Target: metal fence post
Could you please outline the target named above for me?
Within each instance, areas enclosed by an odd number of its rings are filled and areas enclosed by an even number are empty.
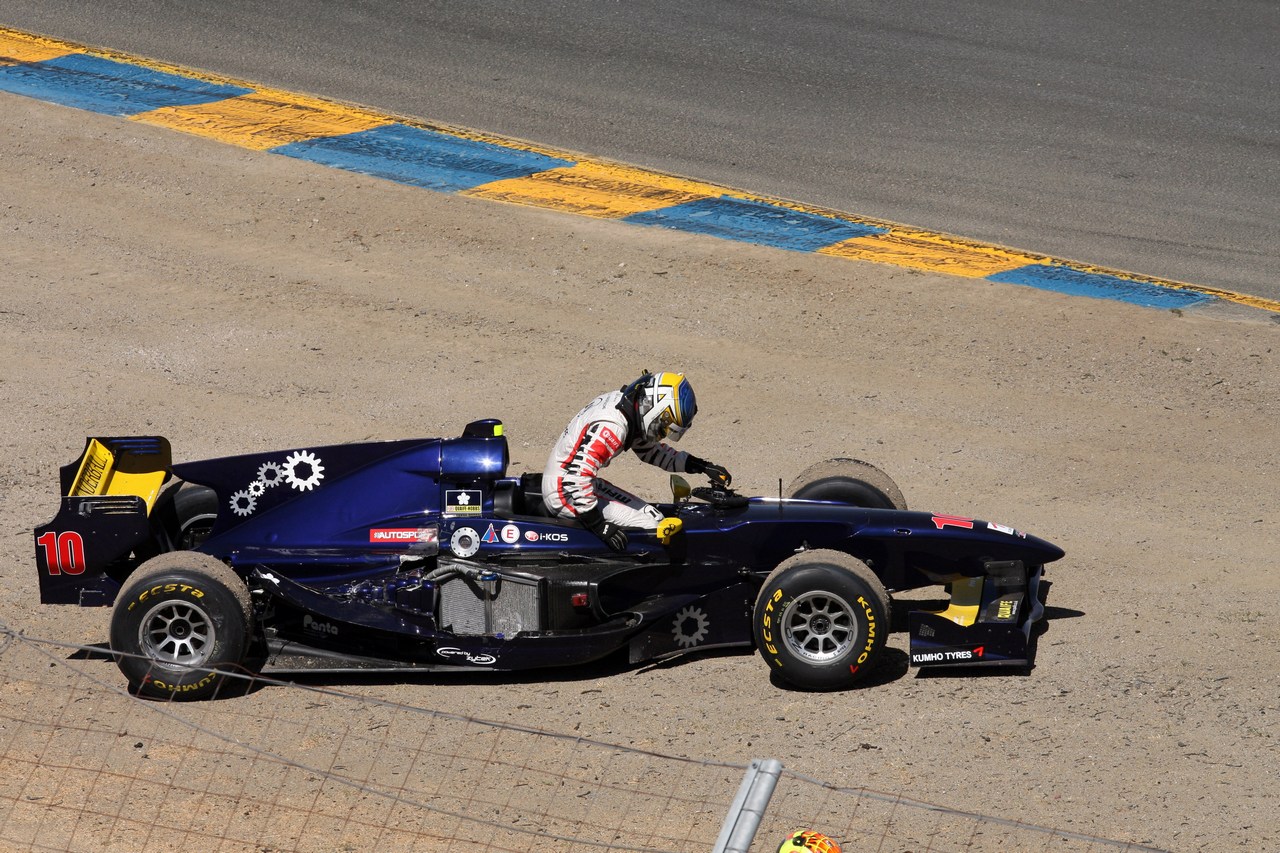
[[[736,796],[729,810],[712,853],[747,853],[777,784],[783,766],[780,761],[773,759],[751,761]]]

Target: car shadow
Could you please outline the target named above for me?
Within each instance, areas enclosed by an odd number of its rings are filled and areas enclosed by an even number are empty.
[[[470,686],[576,683],[618,676],[629,672],[642,673],[673,669],[711,659],[756,656],[754,648],[737,646],[685,651],[654,661],[631,664],[625,647],[599,660],[571,667],[507,671],[478,670],[374,669],[346,668],[320,669],[272,666],[270,656],[260,649],[234,677],[227,679],[212,699],[229,699],[253,694],[265,688],[294,684],[319,688],[413,684],[465,687]],[[1051,631],[1054,620],[1084,617],[1084,612],[1068,608],[1046,605],[1042,619],[1030,631],[1029,666],[927,667],[917,670],[916,678],[974,678],[1028,676],[1034,668],[1036,646],[1040,637]],[[872,689],[901,679],[911,671],[909,653],[900,649],[886,647],[874,668],[853,685],[842,690]],[[939,611],[947,608],[948,598],[894,600],[891,610],[890,633],[907,633],[909,612],[916,610]],[[83,646],[67,656],[69,660],[114,660],[107,642]],[[775,670],[769,676],[773,687],[786,692],[811,692],[787,683]],[[1042,596],[1047,593],[1048,581],[1041,584]]]

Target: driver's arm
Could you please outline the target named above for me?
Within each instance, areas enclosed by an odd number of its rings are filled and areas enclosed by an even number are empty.
[[[694,474],[706,474],[715,486],[727,488],[732,481],[732,476],[726,468],[710,461],[686,454],[684,472]]]
[[[678,451],[664,443],[642,439],[633,444],[632,449],[641,460],[671,473],[690,472],[686,461],[690,458],[688,452]]]

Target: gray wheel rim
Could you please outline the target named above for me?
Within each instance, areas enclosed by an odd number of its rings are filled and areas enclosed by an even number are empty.
[[[201,609],[188,603],[179,601],[166,601],[152,607],[143,618],[139,631],[140,647],[145,655],[162,663],[186,666],[202,666],[210,659],[216,638],[215,628],[207,613]]]
[[[800,594],[788,604],[782,615],[782,639],[788,650],[796,656],[812,663],[828,663],[841,657],[856,643],[859,631],[854,611],[848,602],[839,596],[826,592],[814,591]]]

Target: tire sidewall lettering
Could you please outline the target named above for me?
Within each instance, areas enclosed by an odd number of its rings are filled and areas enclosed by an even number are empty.
[[[825,562],[820,555],[814,555],[811,562],[796,560],[794,565],[781,564],[759,594],[754,617],[757,646],[763,658],[785,680],[805,689],[836,689],[851,686],[877,661],[885,639],[882,635],[889,614],[884,609],[888,603],[877,577],[863,566],[850,567],[833,558],[833,562]],[[846,648],[839,649],[836,656],[822,660],[809,660],[787,646],[787,625],[782,616],[798,597],[806,597],[815,593],[829,595],[839,600],[847,610],[853,632]],[[842,554],[844,560],[856,559]]]
[[[225,671],[240,668],[253,637],[254,623],[251,601],[241,578],[217,559],[195,552],[166,552],[144,563],[126,585],[112,615],[110,646],[117,653],[115,661],[139,695],[168,699],[193,700],[214,696],[227,680]],[[207,620],[216,630],[199,657],[204,663],[191,668],[173,659],[150,657],[140,638],[148,620],[165,617],[165,609],[172,607],[181,619],[184,610],[198,611],[198,618]]]
[[[175,582],[156,584],[142,591],[128,604],[127,609],[131,611],[138,605],[143,604],[149,601],[154,602],[159,600],[161,596],[169,595],[177,599],[188,597],[197,601],[206,598],[205,591],[193,585]]]

